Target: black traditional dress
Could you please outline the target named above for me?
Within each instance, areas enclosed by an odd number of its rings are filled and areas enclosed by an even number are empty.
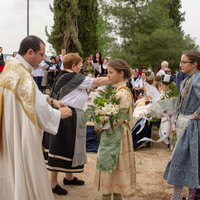
[[[87,160],[85,148],[86,144],[85,145],[86,135],[86,128],[85,131],[85,136],[81,136],[82,138],[78,137],[81,132],[84,134],[85,123],[82,117],[80,117],[80,110],[79,110],[72,106],[68,106],[72,109],[72,116],[61,120],[59,128],[58,133],[55,135],[44,133],[43,141],[43,145],[45,149],[44,155],[48,170],[69,173],[76,173],[83,172],[84,164],[86,164]],[[86,77],[84,75],[73,72],[62,71],[57,77],[53,86],[51,97],[58,100],[62,100],[62,98],[69,95],[82,84]],[[80,148],[77,150],[77,146]]]

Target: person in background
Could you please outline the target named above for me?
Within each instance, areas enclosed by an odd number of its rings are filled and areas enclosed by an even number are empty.
[[[170,145],[172,141],[172,137],[170,133],[170,123],[167,119],[167,117],[163,116],[165,117],[162,117],[159,129],[159,134],[160,138],[166,137],[166,135],[170,135],[162,141],[164,142],[164,143],[168,145],[169,149],[170,147]],[[167,90],[168,89],[170,84],[172,81],[171,75],[170,74],[166,74],[162,76],[160,91],[161,91],[161,95],[160,98],[162,98],[164,94]]]
[[[95,72],[95,77],[96,77],[102,73],[101,71],[102,67],[103,64],[102,59],[101,53],[97,51],[94,55],[93,59],[93,63],[96,73]]]
[[[180,199],[183,187],[188,187],[188,200],[190,199],[190,195],[193,189],[199,187],[200,183],[200,118],[200,52],[195,50],[189,50],[182,53],[180,65],[182,72],[187,74],[187,76],[181,84],[180,91],[180,95],[177,103],[178,109],[178,113],[176,121],[176,128],[174,131],[171,126],[171,134],[177,134],[177,138],[176,145],[173,152],[172,156],[166,168],[164,175],[164,179],[167,180],[167,183],[174,186],[173,196],[172,194],[171,200],[178,200]]]
[[[0,76],[4,68],[5,62],[4,61],[4,57],[3,52],[2,54],[3,49],[4,48],[0,47]]]
[[[161,91],[161,76],[155,76],[153,84],[160,93]]]
[[[33,78],[35,81],[40,91],[42,91],[42,80],[45,74],[46,69],[49,67],[45,62],[44,60],[46,59],[46,55],[44,55],[44,58],[39,65],[39,67],[35,69],[32,70]]]
[[[48,68],[47,67],[48,73],[48,84],[51,89],[52,87],[57,74],[58,68],[58,64],[57,66],[56,60],[54,56],[52,56],[50,60],[51,60],[51,62]]]
[[[63,57],[66,53],[66,49],[62,49],[61,52],[60,56],[59,54],[61,62],[63,61]],[[64,70],[64,68],[63,64],[61,64],[60,69],[60,71]]]
[[[156,83],[161,82],[162,79],[161,76],[155,76],[153,84],[155,85]]]
[[[148,77],[146,80],[146,82],[150,85],[152,85],[154,81],[155,80],[151,77]]]
[[[41,139],[42,139],[41,130],[44,130],[56,135],[61,118],[63,119],[72,115],[72,111],[67,106],[67,105],[41,93],[38,89],[31,75],[32,68],[37,68],[38,66],[44,58],[45,52],[45,44],[40,38],[30,35],[23,39],[16,57],[11,56],[7,57],[5,67],[0,78],[0,94],[1,92],[0,103],[1,106],[0,115],[1,120],[0,125],[1,129],[0,136],[0,185],[0,199],[5,200],[55,200],[50,186],[47,172],[44,161],[42,150]],[[56,109],[54,109],[49,105],[53,105]]]
[[[107,57],[104,57],[102,60],[103,62],[101,70],[101,74],[102,76],[107,75],[107,70],[109,61]]]
[[[63,62],[63,58],[66,53],[66,49],[62,49],[61,52],[60,56],[59,54],[61,62]]]
[[[128,84],[128,86],[133,95],[134,101],[136,101],[135,85],[136,84],[138,80],[137,73],[136,69],[132,69],[131,72],[131,76],[127,84]]]
[[[43,70],[43,74],[44,73],[42,78],[41,87],[41,92],[44,93],[46,92],[48,81],[48,71],[47,70],[49,66],[51,63],[50,62],[46,60],[46,56],[45,54],[44,58],[40,64]]]
[[[169,63],[166,61],[162,61],[161,65],[161,69],[157,72],[156,76],[160,76],[165,75],[165,71],[168,69]]]
[[[176,80],[176,86],[179,91],[180,89],[180,85],[182,81],[186,78],[187,74],[182,72],[182,70],[180,70],[177,75]]]
[[[57,55],[56,58],[56,63],[58,66],[59,70],[60,70],[62,63],[62,62],[59,55]]]
[[[134,88],[136,91],[136,99],[140,96],[144,95],[144,82],[146,82],[147,77],[147,73],[143,72],[142,71],[141,78],[135,85]]]
[[[153,77],[154,76],[153,72],[149,69],[147,67],[143,66],[141,70],[141,72],[145,72],[147,75],[147,77]]]
[[[81,73],[85,75],[86,76],[95,77],[95,70],[92,64],[90,56],[89,58],[88,56],[85,60],[85,61],[82,67],[81,68]]]
[[[92,65],[93,63],[93,54],[92,54],[89,56],[91,60]]]
[[[175,83],[176,83],[176,75],[175,75],[171,73],[171,69],[169,68],[168,67],[165,73],[171,76],[171,81]]]

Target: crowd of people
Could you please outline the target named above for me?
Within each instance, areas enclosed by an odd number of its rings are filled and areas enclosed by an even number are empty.
[[[167,61],[163,61],[161,64],[161,68],[156,74],[146,67],[141,67],[140,69],[134,68],[133,67],[131,77],[129,80],[129,84],[128,82],[129,87],[133,94],[135,101],[144,96],[144,90],[145,82],[151,85],[153,85],[160,93],[162,90],[162,85],[165,83],[162,83],[162,81],[165,75],[169,75],[170,79],[170,82],[174,82],[174,83],[179,91],[180,89],[180,85],[181,81],[185,79],[186,75],[186,74],[181,71],[183,70],[178,71],[177,74],[178,75],[172,74],[171,68],[169,68],[169,64]]]
[[[148,67],[132,68],[124,61],[119,59],[110,60],[107,56],[102,58],[100,51],[86,58],[84,62],[78,53],[67,53],[63,48],[60,55],[50,57],[49,63],[46,59],[44,42],[36,36],[28,36],[22,40],[18,53],[4,60],[1,46],[0,49],[0,121],[1,125],[0,138],[0,199],[19,199],[23,200],[32,199],[42,200],[46,199],[50,200],[54,199],[53,193],[60,195],[67,195],[67,190],[61,187],[57,181],[58,173],[64,173],[63,185],[85,185],[84,180],[80,180],[73,174],[83,172],[87,159],[86,149],[87,129],[85,121],[83,108],[91,91],[98,91],[101,86],[105,87],[110,83],[114,84],[116,95],[120,100],[120,108],[124,108],[130,116],[129,120],[122,119],[116,122],[114,126],[118,134],[117,141],[113,134],[103,136],[98,145],[97,161],[99,165],[95,171],[94,188],[98,191],[102,191],[102,200],[111,200],[112,196],[114,200],[121,200],[124,195],[133,193],[136,186],[136,167],[134,153],[134,141],[132,133],[135,124],[137,105],[141,106],[141,101],[143,107],[159,101],[172,82],[180,92],[177,102],[177,126],[174,130],[170,121],[167,125],[168,132],[172,135],[177,134],[177,141],[171,158],[166,168],[164,177],[170,185],[175,186],[171,200],[179,200],[184,186],[188,188],[188,200],[194,188],[200,186],[200,149],[199,145],[200,134],[200,53],[195,50],[184,51],[180,64],[181,69],[176,75],[172,74],[168,61],[161,62],[161,69],[155,74]],[[105,159],[112,164],[112,170],[108,169]],[[92,124],[94,132],[98,132],[99,128]],[[50,89],[50,95],[44,94],[46,88]],[[50,172],[50,181],[49,181],[46,167]],[[138,114],[140,119],[146,116]],[[170,144],[170,138],[165,143]],[[41,141],[44,148],[42,153]],[[123,129],[117,129],[119,125]],[[184,127],[179,125],[184,123]]]

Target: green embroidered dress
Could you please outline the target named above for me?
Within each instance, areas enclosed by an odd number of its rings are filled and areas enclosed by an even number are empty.
[[[132,193],[135,187],[136,181],[135,159],[134,156],[133,145],[131,131],[133,121],[132,117],[133,113],[133,106],[132,95],[127,87],[125,82],[121,82],[116,85],[116,94],[117,98],[121,98],[120,107],[123,108],[128,108],[128,112],[131,117],[131,121],[123,121],[119,123],[122,125],[122,131],[121,142],[116,167],[113,172],[104,172],[96,169],[95,178],[95,188],[105,194],[113,193],[128,194]],[[106,148],[106,145],[110,143],[102,140],[100,145],[102,148]]]

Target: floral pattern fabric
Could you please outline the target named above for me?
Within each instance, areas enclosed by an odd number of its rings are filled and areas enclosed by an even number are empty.
[[[116,193],[124,194],[128,194],[132,193],[136,185],[136,178],[135,159],[134,154],[132,137],[131,133],[132,123],[133,103],[131,94],[128,89],[125,82],[122,82],[115,85],[116,87],[116,94],[117,98],[121,98],[120,105],[121,108],[128,108],[128,111],[131,117],[131,121],[125,121],[121,122],[121,124],[123,128],[120,149],[119,154],[117,162],[116,168],[113,172],[109,173],[110,172],[104,172],[97,170],[96,171],[94,184],[95,182],[95,187],[99,192],[100,190],[103,194]]]

